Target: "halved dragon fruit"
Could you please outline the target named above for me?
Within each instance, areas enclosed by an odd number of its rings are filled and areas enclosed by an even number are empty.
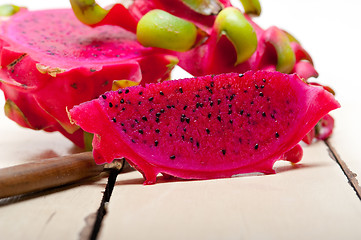
[[[298,143],[316,124],[326,113],[340,106],[331,93],[320,87],[307,84],[296,75],[289,75],[276,72],[261,71],[253,72],[249,71],[244,74],[233,73],[170,81],[144,86],[137,86],[117,91],[107,92],[97,99],[76,106],[68,112],[72,120],[87,132],[96,133],[92,144],[96,163],[112,162],[115,158],[126,157],[130,164],[144,174],[145,184],[156,183],[156,176],[160,173],[187,179],[204,179],[228,177],[236,174],[253,172],[274,173],[273,164],[280,159],[298,162],[302,156],[302,149]]]
[[[84,147],[84,132],[78,127],[71,124],[67,116],[66,108],[71,108],[76,104],[96,98],[101,94],[112,89],[113,81],[128,80],[142,84],[161,81],[168,78],[170,70],[177,62],[177,58],[158,49],[144,47],[137,42],[135,34],[115,26],[103,26],[96,28],[92,28],[81,23],[76,19],[71,9],[57,9],[55,10],[32,11],[22,10],[7,21],[1,23],[0,30],[0,88],[4,91],[6,100],[5,111],[7,116],[24,127],[49,131],[59,131],[80,147]]]

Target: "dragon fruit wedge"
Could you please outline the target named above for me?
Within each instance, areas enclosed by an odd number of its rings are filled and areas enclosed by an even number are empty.
[[[244,74],[232,73],[169,81],[107,92],[97,99],[80,104],[69,111],[69,115],[73,122],[88,132],[94,133],[93,146],[94,159],[98,163],[111,162],[114,158],[126,157],[130,164],[142,173],[146,184],[156,183],[156,176],[160,173],[185,179],[205,179],[229,177],[237,174],[253,172],[274,173],[273,164],[278,160],[287,160],[295,163],[301,160],[302,149],[299,143],[308,132],[316,125],[318,121],[330,111],[339,107],[339,103],[334,98],[332,94],[320,87],[307,84],[296,74],[289,75],[277,72],[261,71],[253,72],[249,71]]]
[[[162,81],[168,78],[170,70],[177,62],[177,58],[158,49],[144,47],[137,42],[135,34],[117,26],[103,26],[92,28],[81,23],[77,20],[71,9],[61,9],[37,11],[28,11],[23,9],[8,20],[1,23],[0,28],[0,87],[4,92],[6,100],[5,111],[7,116],[22,126],[33,129],[49,131],[58,131],[79,146],[84,148],[84,137],[89,135],[78,127],[70,123],[67,114],[67,110],[78,104],[95,98],[107,91],[117,88],[122,80],[128,80],[131,85]]]

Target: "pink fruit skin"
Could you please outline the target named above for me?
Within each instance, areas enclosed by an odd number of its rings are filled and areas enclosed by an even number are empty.
[[[58,131],[68,138],[80,147],[84,147],[83,131],[69,122],[67,111],[75,105],[95,98],[106,91],[112,90],[112,81],[125,79],[145,84],[151,82],[161,81],[168,78],[174,57],[152,48],[145,48],[138,43],[134,34],[118,27],[106,26],[91,28],[80,23],[75,17],[71,9],[58,9],[56,10],[32,11],[22,11],[14,16],[8,21],[2,23],[0,27],[0,87],[4,92],[6,100],[14,103],[21,111],[9,111],[8,117],[17,122],[22,126],[38,130],[42,129],[46,131]],[[158,62],[156,66],[148,63]]]
[[[128,88],[129,92],[108,92],[98,99],[84,103],[70,110],[71,119],[86,131],[94,133],[93,150],[96,163],[112,162],[115,158],[125,157],[145,177],[145,184],[152,184],[156,182],[156,176],[160,173],[186,179],[206,179],[230,177],[236,174],[255,172],[274,173],[273,164],[278,160],[286,160],[296,163],[302,159],[302,149],[298,144],[320,119],[330,111],[340,106],[333,96],[321,87],[311,86],[304,82],[296,75],[289,75],[276,72],[259,71],[255,72],[246,72],[243,77],[234,73],[165,82],[158,84]]]
[[[236,51],[231,41],[224,35],[219,37],[217,32],[213,29],[207,41],[201,45],[189,51],[185,52],[174,53],[179,59],[179,65],[194,76],[200,76],[210,74],[218,74],[230,72],[245,72],[249,70],[255,71],[260,70],[275,71],[277,64],[277,56],[275,48],[270,42],[271,38],[276,38],[278,34],[283,34],[283,31],[274,26],[264,30],[255,23],[246,14],[245,16],[253,27],[257,35],[258,43],[257,49],[251,57],[246,61],[235,66],[236,58],[237,58]],[[288,73],[296,73],[302,78],[307,79],[311,77],[318,77],[318,74],[313,65],[312,59],[306,51],[298,42],[291,42],[290,45],[294,52],[296,59],[293,69]],[[199,59],[195,63],[193,59]]]

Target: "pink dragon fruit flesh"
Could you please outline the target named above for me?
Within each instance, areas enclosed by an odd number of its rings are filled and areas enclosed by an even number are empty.
[[[289,75],[277,72],[261,71],[254,72],[250,71],[243,74],[233,73],[170,81],[142,86],[136,86],[116,91],[107,92],[97,99],[83,103],[70,110],[69,115],[73,122],[88,132],[94,133],[93,146],[94,159],[98,163],[111,162],[114,158],[126,157],[130,164],[142,173],[146,184],[156,183],[156,176],[160,173],[185,179],[205,179],[230,177],[236,174],[253,172],[274,173],[273,164],[278,160],[287,160],[295,163],[302,159],[302,149],[298,143],[316,125],[318,121],[330,111],[339,107],[339,104],[329,92],[320,87],[307,84],[296,74]]]
[[[4,92],[6,100],[5,111],[8,117],[25,127],[33,129],[42,129],[46,131],[59,131],[80,147],[84,147],[84,132],[75,125],[70,124],[67,114],[67,108],[71,108],[76,104],[96,98],[101,94],[112,89],[114,81],[123,80],[130,80],[135,84],[161,81],[168,78],[170,70],[177,62],[177,58],[158,49],[144,47],[137,42],[135,34],[116,26],[103,26],[92,28],[81,23],[77,20],[71,9],[60,9],[37,11],[28,11],[24,9],[0,24],[0,87]]]

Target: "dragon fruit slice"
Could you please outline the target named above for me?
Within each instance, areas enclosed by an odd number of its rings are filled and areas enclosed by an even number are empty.
[[[80,147],[84,147],[84,132],[78,127],[69,123],[66,110],[76,104],[96,98],[101,94],[112,89],[113,81],[128,80],[141,84],[160,81],[168,78],[170,70],[177,62],[177,58],[160,50],[144,47],[137,42],[135,34],[118,27],[110,26],[103,26],[96,28],[89,27],[79,22],[75,17],[71,9],[59,9],[55,10],[33,11],[22,10],[0,25],[0,87],[5,93],[6,102],[5,111],[7,116],[24,127],[49,131],[59,131]]]
[[[253,172],[274,173],[273,164],[280,159],[298,162],[302,156],[302,150],[298,143],[316,124],[328,112],[340,106],[331,94],[322,88],[307,84],[296,75],[289,75],[276,72],[261,71],[249,72],[242,74],[233,73],[170,81],[144,86],[137,86],[117,91],[107,92],[97,99],[82,104],[71,109],[69,114],[71,119],[86,131],[96,133],[92,144],[96,163],[112,162],[115,158],[126,157],[130,163],[144,175],[146,184],[155,183],[158,173],[189,179],[204,179],[228,177],[236,174]]]

